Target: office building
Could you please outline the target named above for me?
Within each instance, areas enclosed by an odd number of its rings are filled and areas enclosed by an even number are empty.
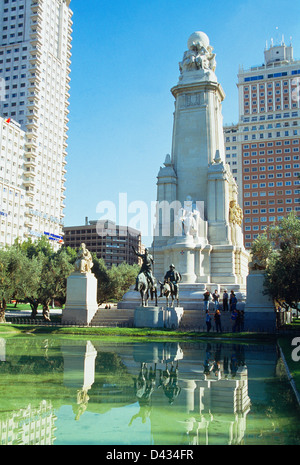
[[[25,136],[23,159],[18,162],[19,173],[22,173],[22,186],[25,190],[25,215],[22,235],[33,238],[45,235],[57,245],[62,239],[62,232],[64,212],[66,161],[68,118],[72,21],[72,12],[69,7],[71,0],[2,0],[0,6],[0,83],[1,91],[0,116],[6,119],[10,118],[18,123]]]
[[[19,124],[12,120],[8,123],[4,119],[0,117],[0,138],[1,142],[0,151],[0,247],[7,245],[12,245],[18,237],[23,241],[27,221],[25,205],[26,192],[23,182],[23,168],[24,158],[25,132],[21,129]]]
[[[89,221],[86,218],[85,225],[81,226],[76,226],[64,227],[64,246],[78,249],[83,242],[89,251],[96,253],[98,258],[103,258],[108,268],[114,265],[118,265],[125,262],[131,265],[136,263],[140,263],[140,259],[134,254],[133,246],[138,253],[143,253],[143,247],[141,243],[141,232],[135,229],[127,226],[120,226],[111,221]]]
[[[264,63],[260,66],[254,66],[247,70],[240,69],[238,76],[239,116],[238,125],[224,126],[226,160],[230,165],[239,186],[239,203],[243,206],[244,218],[243,223],[245,248],[250,248],[253,241],[269,225],[285,216],[292,210],[300,211],[300,160],[299,156],[300,140],[300,112],[299,105],[300,61],[293,58],[293,45],[286,46],[283,39],[279,44],[272,44],[264,50]]]

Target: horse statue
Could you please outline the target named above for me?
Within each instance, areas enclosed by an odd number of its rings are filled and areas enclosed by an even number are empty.
[[[155,306],[157,306],[157,283],[155,277],[154,280],[154,284],[152,285],[147,279],[146,275],[143,273],[139,273],[136,280],[136,289],[140,292],[141,298],[141,304],[144,308],[148,306],[149,296],[150,293],[150,300],[154,300],[155,298]]]
[[[167,307],[171,307],[174,306],[174,301],[176,298],[177,302],[177,306],[179,306],[179,290],[177,285],[175,290],[175,285],[171,285],[170,281],[165,279],[163,283],[159,280],[161,295],[158,297],[166,297],[166,299]],[[171,296],[171,301],[169,305],[169,299]]]

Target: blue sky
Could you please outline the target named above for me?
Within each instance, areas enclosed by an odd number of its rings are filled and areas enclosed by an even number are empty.
[[[167,153],[171,153],[174,101],[169,89],[178,83],[179,71],[178,64],[187,48],[187,40],[194,31],[204,31],[208,36],[216,54],[217,63],[216,74],[226,94],[223,109],[224,125],[238,121],[238,97],[236,84],[239,65],[243,65],[245,69],[263,63],[266,39],[270,45],[270,38],[281,39],[282,33],[288,46],[292,37],[295,59],[300,59],[300,1],[256,0],[229,1],[177,0],[85,0],[72,0],[73,23],[70,112],[67,167],[65,226],[83,225],[86,215],[90,220],[102,217],[97,211],[98,202],[111,201],[118,207],[120,193],[127,193],[128,204],[140,200],[150,206],[150,202],[156,200],[156,177]],[[150,237],[144,237],[144,242],[148,244]]]

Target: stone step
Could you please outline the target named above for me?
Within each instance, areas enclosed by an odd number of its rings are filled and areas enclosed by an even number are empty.
[[[91,326],[111,326],[124,325],[133,326],[134,320],[134,309],[119,309],[113,308],[111,309],[99,308],[91,322]],[[201,328],[206,331],[205,314],[203,310],[185,310],[180,325],[182,327],[196,327]],[[221,323],[222,329],[227,331],[231,329],[230,312],[221,312]],[[212,331],[215,325],[213,318],[213,312],[211,312],[212,322]]]
[[[90,324],[93,326],[110,325],[114,326],[118,324],[133,323],[134,313],[134,309],[107,309],[99,308],[93,318]]]

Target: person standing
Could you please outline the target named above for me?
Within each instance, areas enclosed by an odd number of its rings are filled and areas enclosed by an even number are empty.
[[[212,297],[214,304],[214,308],[216,311],[219,307],[219,297],[220,297],[218,293],[217,288],[212,295]]]
[[[215,312],[214,316],[214,320],[216,325],[216,331],[219,332],[219,331],[222,332],[221,323],[221,314],[219,309],[218,308]]]
[[[223,311],[228,311],[228,296],[227,289],[225,289],[223,293]]]
[[[230,303],[230,307],[231,313],[235,308],[236,310],[237,300],[237,299],[233,290],[231,290],[230,298],[229,303]]]
[[[207,310],[206,313],[206,320],[207,332],[209,332],[211,328],[211,315],[209,314],[209,310]]]
[[[210,293],[207,289],[203,295],[204,299],[204,309],[206,312],[209,308]]]

